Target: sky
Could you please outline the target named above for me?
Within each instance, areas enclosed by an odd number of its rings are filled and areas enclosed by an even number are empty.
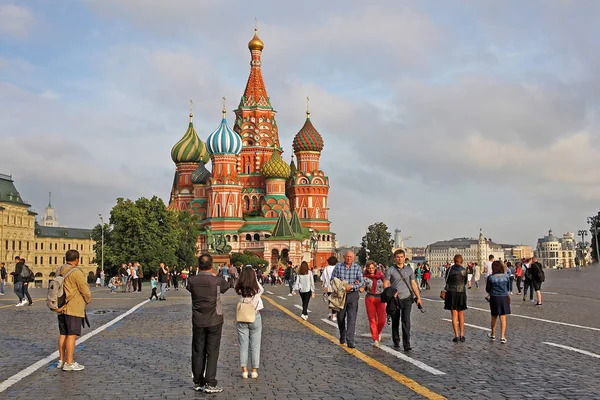
[[[132,198],[161,196],[167,203],[175,168],[169,152],[187,129],[189,99],[194,99],[194,127],[203,141],[219,125],[222,96],[226,96],[230,123],[248,78],[250,55],[247,47],[257,18],[260,37],[265,44],[262,68],[267,90],[277,114],[284,159],[290,159],[292,139],[305,122],[305,97],[310,96],[311,120],[325,141],[320,166],[330,179],[330,219],[340,245],[358,244],[368,225],[382,220],[391,230],[401,229],[409,247],[457,237],[477,237],[480,229],[496,242],[533,245],[552,228],[556,235],[586,228],[586,219],[600,208],[600,131],[599,127],[600,53],[598,49],[600,2],[583,0],[505,1],[456,0],[451,2],[382,0],[371,4],[360,0],[284,2],[279,1],[139,0],[0,0],[0,173],[11,174],[20,193],[40,215],[45,210],[49,191],[61,225],[84,228],[98,224],[98,213],[108,216],[118,197]]]

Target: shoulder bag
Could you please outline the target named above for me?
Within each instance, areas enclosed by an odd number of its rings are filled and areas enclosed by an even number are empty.
[[[445,300],[446,296],[446,293],[447,281],[450,274],[450,269],[453,267],[450,267],[446,272],[445,286],[444,287],[441,291],[440,293],[440,297],[441,299]]]
[[[407,287],[412,298],[412,301],[417,302],[417,298],[411,287],[407,281],[406,280],[402,273],[402,269],[401,269],[396,266],[397,267],[395,267],[401,278]]]
[[[252,323],[256,320],[256,312],[257,306],[255,306],[251,303],[254,296],[250,298],[250,302],[247,302],[242,299],[237,303],[236,312],[236,322]]]

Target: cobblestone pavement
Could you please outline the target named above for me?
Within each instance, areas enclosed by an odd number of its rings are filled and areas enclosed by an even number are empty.
[[[513,315],[508,318],[507,345],[488,341],[489,314],[483,289],[468,291],[470,309],[466,311],[466,327],[466,343],[453,343],[449,311],[444,311],[438,297],[443,281],[434,279],[431,291],[424,291],[426,314],[413,310],[412,349],[408,360],[397,357],[395,353],[372,347],[363,301],[360,306],[357,327],[356,353],[331,342],[325,335],[337,336],[337,329],[326,322],[326,303],[318,296],[310,302],[308,323],[300,322],[266,300],[263,312],[263,341],[259,380],[241,380],[234,320],[236,298],[231,289],[224,297],[225,322],[217,378],[226,391],[216,396],[192,391],[190,359],[191,335],[190,297],[185,290],[167,292],[168,301],[147,303],[130,315],[77,347],[76,359],[87,367],[83,372],[68,373],[57,370],[53,361],[0,393],[0,398],[101,399],[201,398],[234,399],[320,399],[423,398],[422,391],[409,389],[411,379],[433,392],[450,399],[600,399],[600,296],[593,288],[600,277],[600,270],[595,268],[582,271],[548,271],[543,306],[537,308],[517,295],[512,298]],[[56,316],[45,307],[43,289],[33,289],[34,306],[14,308],[15,298],[10,291],[0,298],[0,383],[54,352],[57,336]],[[93,330],[147,299],[148,292],[109,295],[107,290],[93,288],[93,301],[88,311]],[[295,315],[299,315],[300,296],[288,297],[286,287],[267,287],[265,296]],[[386,326],[382,344],[391,347],[390,327]],[[401,375],[386,373],[373,365],[382,365]],[[565,345],[588,353],[558,347],[544,343]],[[436,370],[445,374],[434,376]]]

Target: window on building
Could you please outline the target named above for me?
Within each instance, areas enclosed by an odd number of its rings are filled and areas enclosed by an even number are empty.
[[[44,243],[42,243],[44,242],[40,243],[40,249],[43,250],[44,250]]]
[[[14,241],[13,239],[12,244],[12,250],[15,251],[16,249],[15,239]]]
[[[61,263],[65,264],[66,262],[66,257],[63,257],[63,262]]]
[[[28,240],[26,243],[26,250],[29,251],[30,249],[30,244]]]
[[[36,255],[34,258],[34,264],[37,265],[38,263],[38,258]]]
[[[58,243],[55,243],[54,249],[57,250],[58,250]]]
[[[252,238],[250,234],[246,234],[245,239],[247,241],[251,241],[252,239]]]
[[[36,241],[35,246],[35,250],[38,250],[38,244]]]
[[[67,250],[66,249],[66,244],[63,243],[63,251]]]
[[[55,255],[54,259],[54,263],[56,266],[57,262],[57,258]]]
[[[44,259],[42,255],[40,258],[40,264],[43,265],[44,263]]]
[[[5,248],[7,249],[5,250],[9,250],[9,241],[8,240],[4,241],[6,242]]]
[[[22,249],[22,241],[19,241],[18,246],[20,252]]]
[[[255,235],[254,233],[254,240],[256,241],[260,241],[260,236],[257,232]]]

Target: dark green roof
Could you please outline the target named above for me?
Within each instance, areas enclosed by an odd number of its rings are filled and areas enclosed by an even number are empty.
[[[271,232],[273,228],[273,225],[269,224],[255,224],[257,225],[246,224],[239,229],[239,232],[247,232],[262,231],[266,231]]]
[[[30,205],[22,199],[13,182],[12,177],[8,175],[0,174],[0,202],[10,203],[17,204],[29,207]]]
[[[272,234],[270,238],[271,240],[287,238],[296,238],[289,223],[283,212],[280,212],[279,217],[275,226]]]
[[[92,230],[90,229],[70,228],[62,227],[48,227],[35,224],[35,236],[38,237],[70,238],[77,239],[91,239]]]
[[[294,234],[304,236],[309,236],[309,232],[308,229],[302,226],[298,215],[295,209],[292,214],[292,219],[291,217],[290,225]]]

